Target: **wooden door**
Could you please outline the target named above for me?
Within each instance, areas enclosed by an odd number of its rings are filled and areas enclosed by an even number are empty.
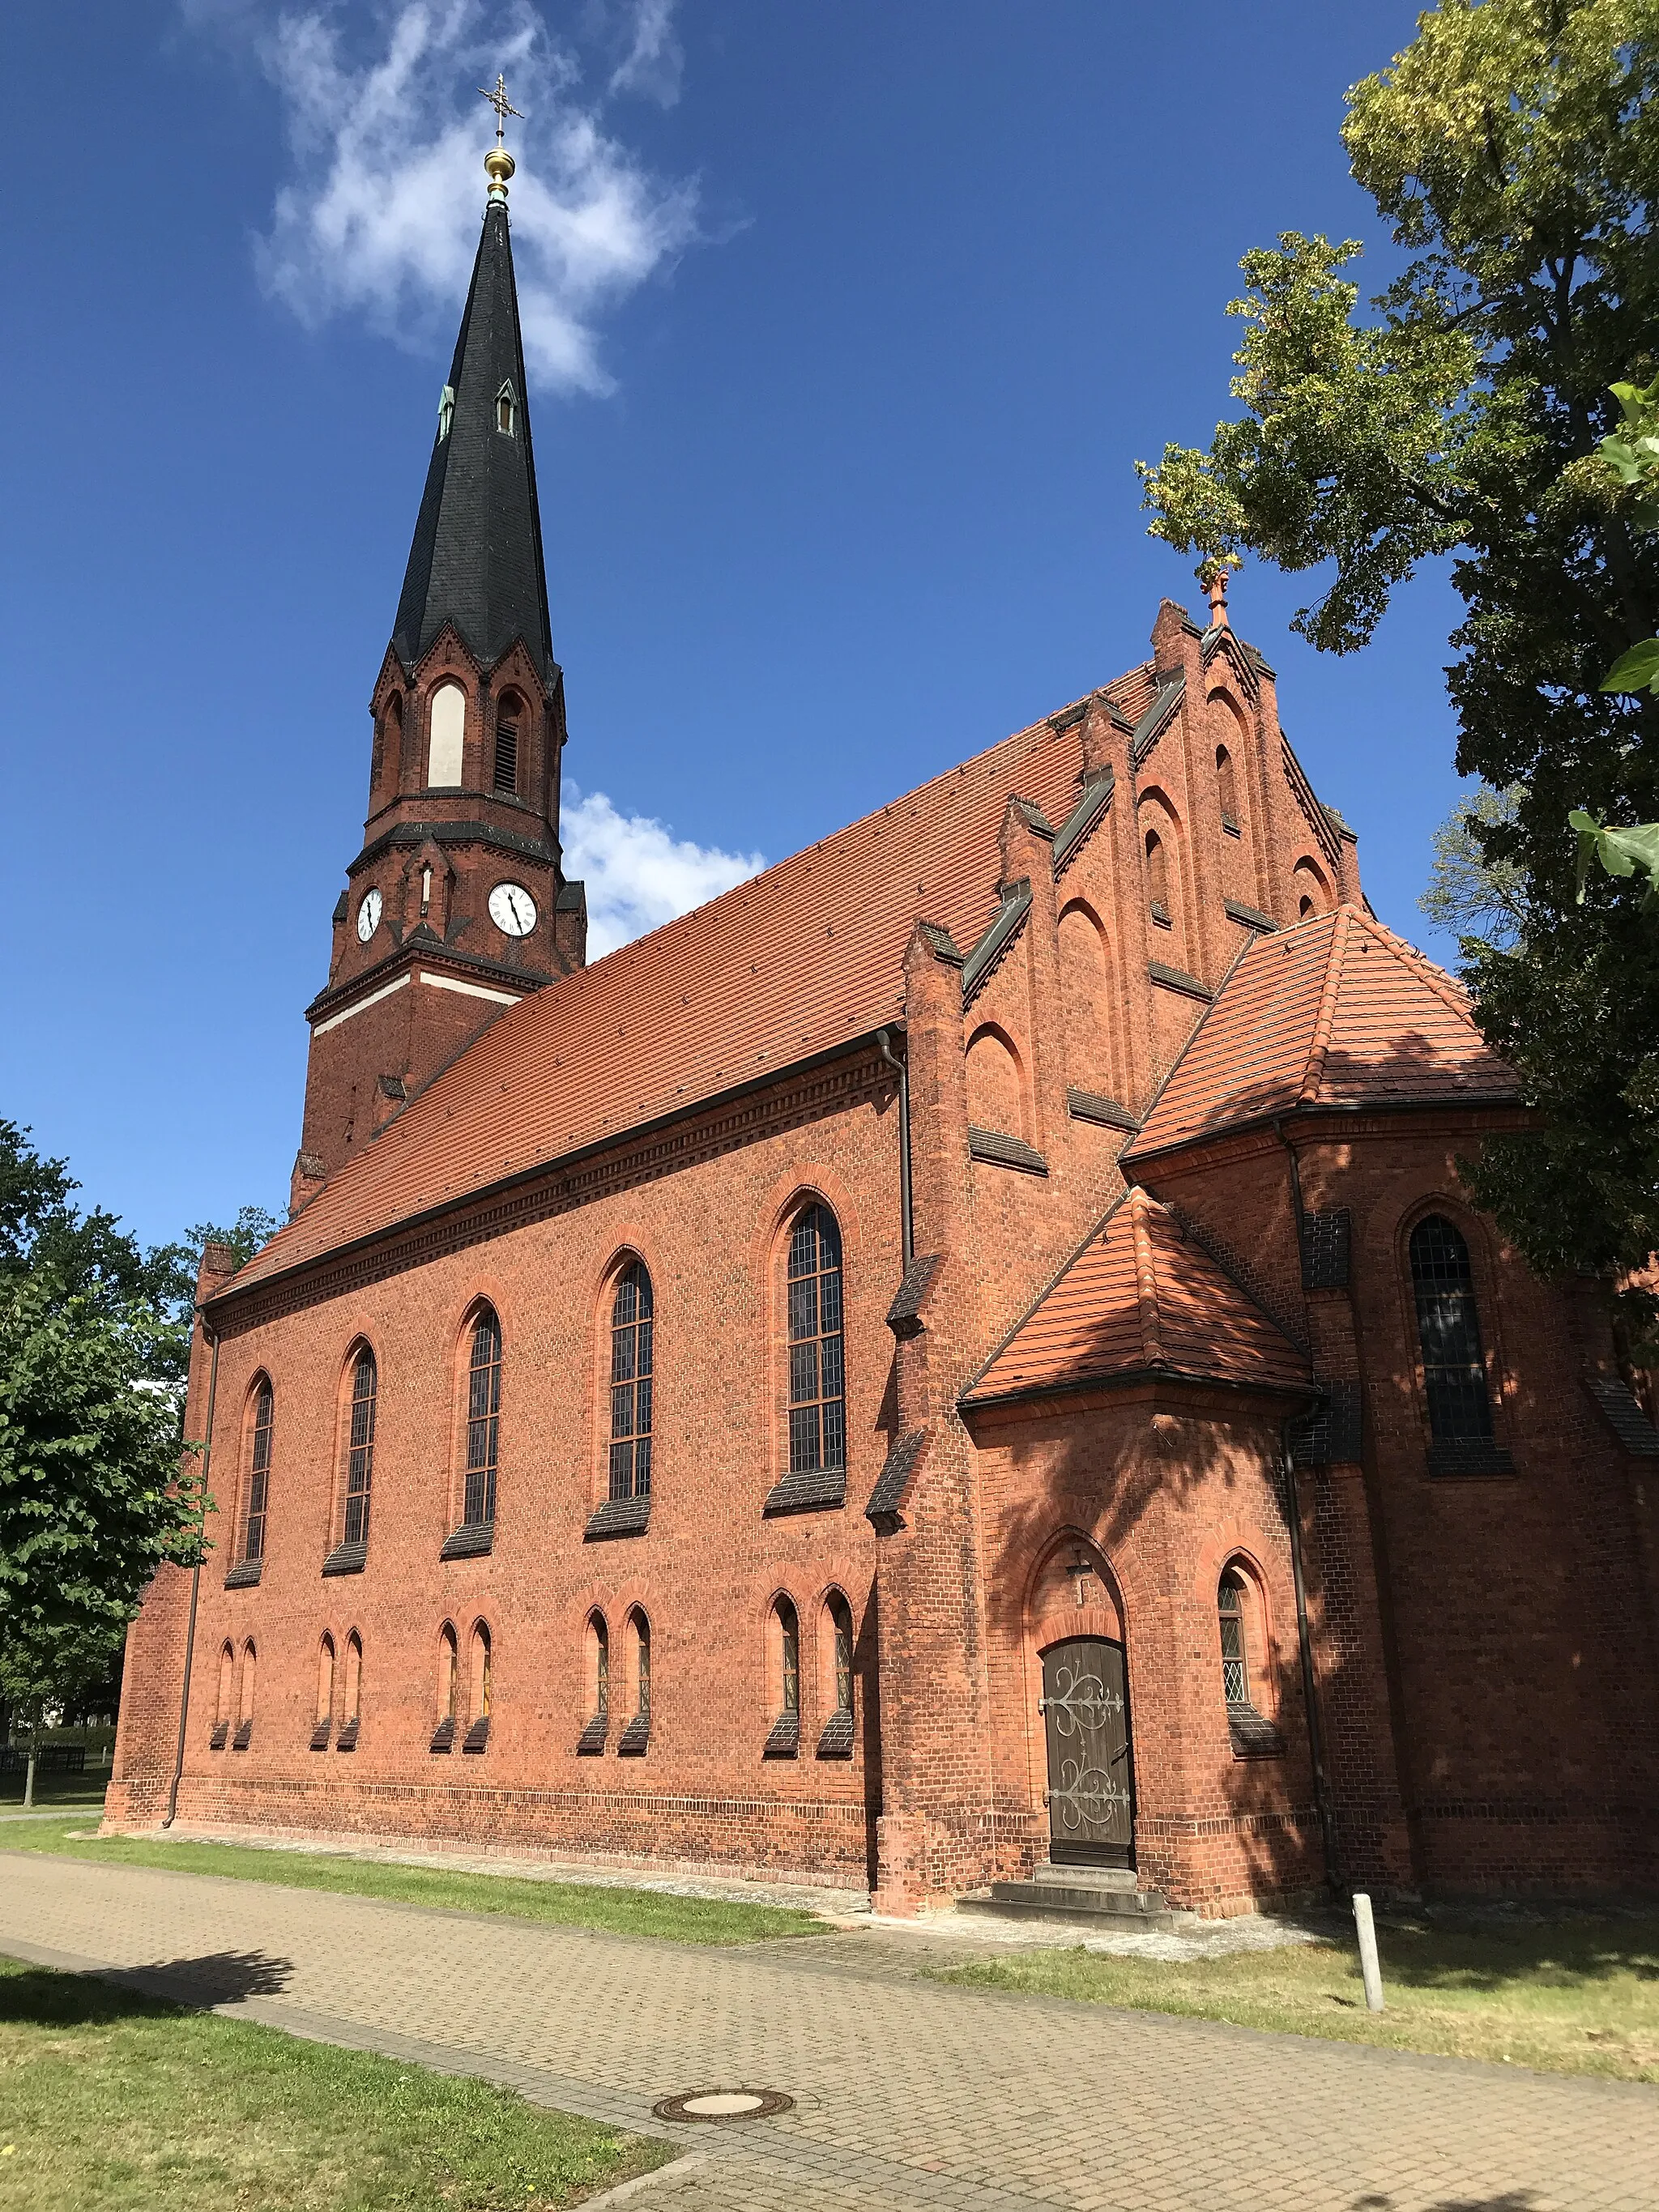
[[[1133,1864],[1133,1783],[1123,1646],[1104,1639],[1080,1637],[1054,1645],[1042,1654],[1044,1714],[1047,1742],[1052,1863],[1129,1867]]]

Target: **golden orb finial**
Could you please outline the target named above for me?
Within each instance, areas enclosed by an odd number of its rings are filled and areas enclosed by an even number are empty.
[[[505,203],[507,185],[517,168],[514,159],[504,146],[504,125],[508,114],[522,118],[520,112],[511,106],[506,94],[504,76],[499,74],[494,89],[478,88],[496,112],[496,145],[484,156],[484,167],[490,181],[489,200]]]

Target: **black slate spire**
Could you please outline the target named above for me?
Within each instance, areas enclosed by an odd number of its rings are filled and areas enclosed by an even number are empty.
[[[495,177],[411,548],[392,639],[393,649],[407,669],[421,659],[447,620],[481,663],[489,667],[520,637],[550,691],[555,678],[520,324],[503,180]]]

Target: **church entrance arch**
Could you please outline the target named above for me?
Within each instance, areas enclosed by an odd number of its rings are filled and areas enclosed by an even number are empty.
[[[1041,1653],[1043,1686],[1042,1707],[1046,1735],[1051,1863],[1128,1868],[1133,1866],[1133,1773],[1123,1644],[1097,1636],[1078,1636],[1049,1645]]]

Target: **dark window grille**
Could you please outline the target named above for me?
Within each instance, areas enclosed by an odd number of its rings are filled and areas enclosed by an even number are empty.
[[[515,720],[502,716],[498,719],[496,727],[494,778],[494,788],[498,792],[515,795],[518,783],[518,730]]]
[[[827,1209],[816,1204],[803,1212],[793,1228],[789,1251],[787,1290],[790,1377],[790,1473],[845,1468],[846,1431],[842,1253],[838,1228]]]
[[[1242,1578],[1231,1569],[1221,1576],[1218,1601],[1224,1701],[1230,1708],[1248,1707],[1252,1704],[1249,1690],[1243,1616],[1243,1590]]]
[[[612,1500],[648,1496],[651,1491],[653,1409],[653,1297],[649,1273],[637,1260],[625,1268],[617,1281],[612,1305],[611,1328],[611,1434],[609,1465],[609,1495]]]
[[[1468,1245],[1454,1223],[1432,1214],[1417,1224],[1410,1237],[1409,1255],[1425,1374],[1431,1437],[1437,1443],[1489,1440],[1492,1433],[1490,1399]]]
[[[273,1425],[273,1393],[268,1382],[260,1385],[255,1404],[247,1498],[241,1557],[247,1562],[258,1561],[264,1557]]]
[[[480,1315],[474,1328],[470,1363],[466,1455],[463,1520],[469,1528],[493,1522],[495,1512],[499,1417],[501,1372],[501,1341],[499,1323],[492,1311]]]
[[[834,1653],[836,1711],[850,1715],[853,1708],[854,1680],[854,1629],[850,1607],[844,1599],[833,1597],[830,1603],[834,1637]]]
[[[609,1703],[609,1640],[607,1626],[603,1619],[596,1616],[592,1624],[595,1644],[596,1666],[596,1701],[593,1718],[608,1720]]]
[[[377,1369],[373,1353],[365,1349],[359,1356],[354,1373],[348,1458],[343,1540],[348,1545],[366,1543],[368,1530],[377,1394]]]

